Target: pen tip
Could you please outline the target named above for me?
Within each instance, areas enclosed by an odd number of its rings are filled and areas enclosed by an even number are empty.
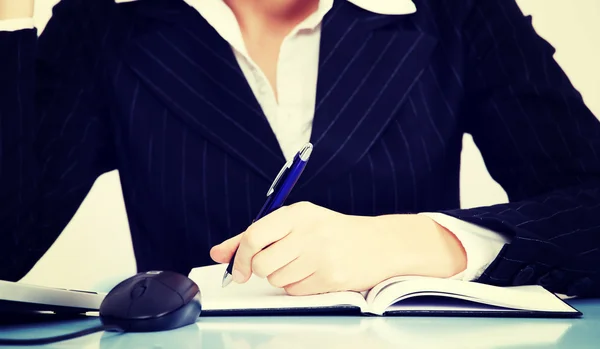
[[[230,273],[225,272],[225,273],[222,280],[222,288],[224,288],[231,283],[232,279],[232,275],[228,274]]]

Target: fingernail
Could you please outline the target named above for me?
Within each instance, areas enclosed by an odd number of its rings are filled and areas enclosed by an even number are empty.
[[[240,271],[236,270],[234,270],[232,276],[233,276],[233,280],[237,283],[239,283],[243,281],[244,280],[244,276],[243,275]]]

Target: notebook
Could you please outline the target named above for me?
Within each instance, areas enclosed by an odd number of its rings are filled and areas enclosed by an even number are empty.
[[[282,289],[271,286],[266,279],[259,278],[253,275],[248,282],[241,284],[232,283],[225,288],[221,288],[221,279],[227,265],[221,264],[192,269],[189,276],[199,286],[202,293],[203,315],[286,315],[303,313],[312,314],[332,314],[339,313],[375,316],[406,315],[494,316],[513,317],[578,317],[583,314],[552,293],[540,286],[533,285],[509,287],[499,287],[473,282],[422,277],[398,277],[385,280],[367,292],[337,292],[305,296],[290,296]]]

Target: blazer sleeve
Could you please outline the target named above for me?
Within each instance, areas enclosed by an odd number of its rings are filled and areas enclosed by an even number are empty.
[[[54,8],[54,15],[39,39],[35,28],[0,32],[0,270],[0,279],[16,281],[25,275],[52,245],[72,217],[99,175],[114,168],[113,144],[108,131],[102,85],[100,57],[91,49],[90,26],[85,17],[86,10],[72,0],[64,0]]]
[[[470,209],[449,210],[443,213],[509,236],[511,242],[503,247],[498,256],[486,269],[477,281],[502,286],[539,284],[554,292],[577,296],[600,296],[600,123],[588,108],[563,71],[553,59],[554,48],[535,33],[530,16],[524,16],[514,0],[476,0],[461,27],[467,58],[465,62],[466,76],[464,83],[466,91],[464,110],[466,132],[471,134],[483,157],[490,175],[506,190],[510,203]]]

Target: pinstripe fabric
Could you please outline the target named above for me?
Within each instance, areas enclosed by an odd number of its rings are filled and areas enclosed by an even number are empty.
[[[554,291],[580,295],[600,295],[600,125],[552,58],[553,48],[539,38],[512,0],[464,1],[447,6],[443,1],[418,0],[418,13],[407,17],[375,15],[339,0],[324,21],[313,133],[314,155],[289,202],[307,200],[347,214],[370,215],[397,213],[442,212],[514,237],[478,281],[499,285],[541,284]],[[0,120],[1,232],[0,278],[14,280],[26,273],[57,237],[100,174],[113,169],[119,170],[139,270],[168,269],[186,273],[191,267],[212,263],[207,252],[212,245],[244,230],[263,203],[265,192],[285,158],[227,43],[184,1],[149,0],[117,5],[111,0],[63,0],[39,41],[32,30],[0,34]],[[471,133],[484,156],[489,171],[508,193],[511,203],[471,209],[459,209],[459,163],[463,133]]]

